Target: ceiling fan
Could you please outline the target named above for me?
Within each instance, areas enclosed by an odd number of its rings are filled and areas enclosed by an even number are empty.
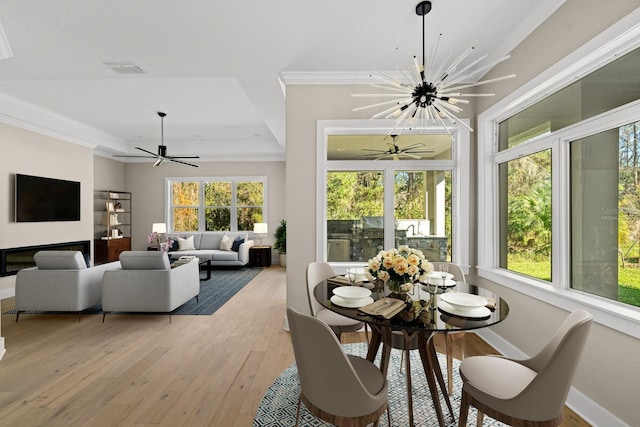
[[[403,147],[399,147],[396,142],[398,135],[390,135],[394,142],[387,142],[387,149],[385,150],[370,149],[364,148],[361,150],[372,152],[367,154],[363,154],[357,157],[364,157],[373,158],[373,160],[378,160],[386,158],[391,158],[394,160],[398,160],[402,157],[406,157],[414,159],[421,159],[423,154],[433,153],[435,149],[429,148],[425,148],[425,143],[416,143]]]
[[[164,138],[163,123],[166,113],[162,112],[157,113],[161,120],[161,145],[159,145],[157,154],[139,147],[133,147],[135,148],[148,154],[149,155],[114,155],[114,157],[124,157],[147,158],[152,158],[157,160],[153,163],[153,167],[157,167],[165,161],[170,161],[194,167],[200,167],[198,165],[179,160],[177,159],[195,159],[200,157],[197,155],[192,155],[170,156],[167,155],[167,148],[164,144]]]

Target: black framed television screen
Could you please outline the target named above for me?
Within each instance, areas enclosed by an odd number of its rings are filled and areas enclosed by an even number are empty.
[[[19,174],[15,175],[15,214],[16,222],[74,221],[80,221],[80,182]]]

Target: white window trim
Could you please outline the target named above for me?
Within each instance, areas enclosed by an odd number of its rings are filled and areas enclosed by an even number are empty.
[[[391,160],[378,160],[375,165],[368,165],[362,161],[328,161],[326,155],[329,135],[352,135],[387,134],[395,125],[395,120],[318,120],[317,125],[317,149],[316,204],[318,211],[316,219],[316,260],[323,261],[327,259],[326,215],[326,170],[378,170],[398,166],[398,162]],[[452,203],[452,260],[460,265],[467,275],[469,271],[469,253],[470,231],[469,207],[470,165],[470,133],[463,125],[458,125],[454,131],[456,140],[452,148],[452,160],[431,160],[427,163],[423,160],[405,160],[401,162],[402,168],[418,167],[429,170],[451,170],[454,199]],[[386,233],[393,233],[394,226],[392,218],[385,218],[385,241],[389,237]],[[443,127],[434,127],[428,129],[425,133],[441,134],[445,133]],[[350,265],[363,263],[339,263],[340,267],[346,268]],[[465,124],[469,124],[468,119],[462,119]],[[385,203],[394,203],[386,199]],[[391,179],[387,173],[387,179]]]
[[[487,279],[568,311],[583,307],[593,313],[595,321],[636,338],[640,338],[640,309],[569,288],[569,262],[570,258],[569,225],[569,199],[568,142],[638,120],[640,116],[640,101],[609,111],[541,138],[534,142],[498,152],[498,123],[508,118],[552,93],[640,46],[640,9],[635,10],[617,23],[478,116],[478,275]],[[565,170],[563,175],[554,174],[552,200],[554,212],[552,223],[554,235],[552,246],[552,262],[553,268],[552,284],[521,275],[499,268],[498,219],[496,215],[498,203],[498,184],[497,163],[504,159],[532,153],[546,147],[552,147],[552,170]]]
[[[214,182],[262,182],[263,186],[263,222],[268,222],[267,211],[267,176],[210,176],[208,177],[165,177],[165,199],[164,203],[165,209],[165,216],[168,229],[173,230],[173,213],[171,199],[171,186],[173,182],[197,182],[201,183]],[[253,230],[232,230],[237,228],[237,217],[234,213],[237,205],[231,207],[230,227],[232,232],[239,231],[246,231],[251,233]],[[198,224],[204,224],[205,218],[204,210],[199,210]],[[199,190],[200,194],[200,199],[204,201],[203,186],[200,186]],[[210,231],[198,230],[199,233],[219,233],[219,231]],[[235,194],[236,190],[235,185],[232,188],[232,200],[235,200]],[[202,203],[199,207],[203,207]]]

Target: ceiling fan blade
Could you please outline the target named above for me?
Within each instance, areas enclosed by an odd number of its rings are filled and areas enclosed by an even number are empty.
[[[177,156],[166,156],[167,159],[196,159],[201,158],[197,155],[181,155]]]
[[[362,148],[361,151],[369,151],[379,153],[386,153],[387,151],[388,150],[371,149],[366,148]]]
[[[168,157],[167,160],[178,163],[194,167],[198,167],[200,166],[192,163],[190,163],[181,161],[174,158]]]
[[[113,157],[117,157],[134,158],[157,158],[157,156],[156,155],[152,156],[136,155],[113,155]]]
[[[404,151],[409,150],[414,148],[423,147],[424,147],[425,144],[423,143],[416,143],[414,144],[413,144],[400,148],[400,151]]]
[[[433,149],[424,149],[420,150],[410,150],[404,151],[405,153],[422,154],[434,153],[436,151]]]
[[[421,159],[422,157],[418,155],[407,152],[403,152],[402,155],[415,159]]]
[[[139,147],[134,147],[134,148],[149,154],[156,158],[159,156],[158,154],[144,149]]]

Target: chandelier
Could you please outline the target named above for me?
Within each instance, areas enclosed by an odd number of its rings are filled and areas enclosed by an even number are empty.
[[[434,62],[442,33],[427,59],[425,49],[425,17],[431,9],[431,1],[421,1],[416,7],[416,14],[422,17],[422,64],[415,55],[406,72],[402,73],[402,80],[385,73],[371,74],[381,83],[370,86],[386,91],[384,93],[352,94],[352,97],[392,98],[390,100],[355,108],[353,112],[373,108],[386,108],[371,117],[375,118],[396,119],[394,127],[389,133],[399,135],[404,129],[425,131],[430,126],[441,125],[453,140],[454,137],[450,128],[459,123],[471,131],[474,130],[457,117],[464,110],[459,106],[470,102],[464,98],[494,96],[494,93],[464,93],[460,90],[488,84],[515,77],[514,74],[482,81],[472,82],[476,75],[491,68],[510,57],[508,55],[473,70],[473,68],[488,57],[488,53],[464,66],[463,61],[474,51],[474,46],[467,48],[454,60],[448,63],[448,58],[439,66]]]

